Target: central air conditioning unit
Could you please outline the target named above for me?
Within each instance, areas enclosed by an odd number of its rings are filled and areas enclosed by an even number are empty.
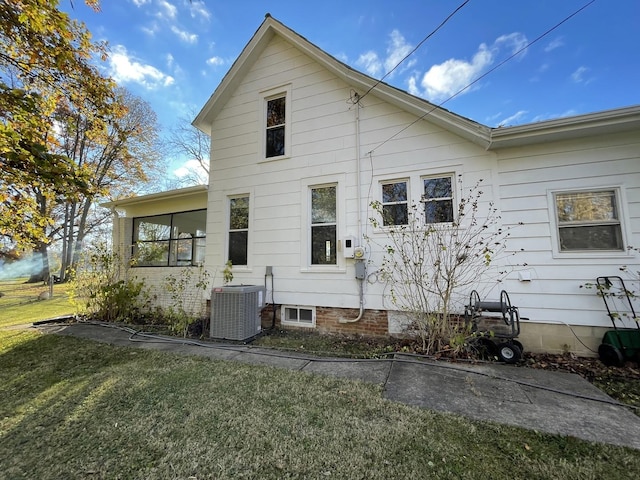
[[[264,305],[265,295],[265,290],[264,286],[247,285],[235,286],[217,287],[212,290],[211,301],[211,311],[210,338],[243,341],[254,337],[261,332],[261,311]]]

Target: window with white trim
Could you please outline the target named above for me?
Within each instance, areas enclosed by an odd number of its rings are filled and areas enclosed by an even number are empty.
[[[426,177],[422,178],[423,184],[423,193],[421,199],[424,206],[425,223],[444,223],[453,222],[454,218],[453,201],[454,199],[453,186],[454,188],[453,175],[446,175],[448,176]]]
[[[615,188],[598,190],[571,192],[555,192],[554,197],[560,252],[599,251],[620,251],[624,250],[618,192]]]
[[[382,194],[382,208],[383,226],[404,225],[408,223],[408,181],[396,181],[392,182],[381,182]]]
[[[201,264],[204,260],[206,237],[206,209],[143,217],[133,218],[133,266],[192,266]]]
[[[322,186],[310,187],[311,203],[310,245],[311,253],[311,265],[337,265],[337,185],[330,185],[328,186]]]
[[[285,93],[278,96],[266,99],[266,114],[265,123],[266,127],[265,138],[265,158],[269,158],[283,156],[286,154],[286,122],[287,100]]]
[[[293,325],[303,327],[315,327],[316,321],[316,314],[315,307],[306,307],[287,305],[283,305],[281,308],[281,323],[285,325]]]
[[[227,259],[231,261],[233,266],[240,265],[247,265],[248,257],[249,216],[249,196],[238,196],[229,198],[229,219],[228,242],[228,255]]]

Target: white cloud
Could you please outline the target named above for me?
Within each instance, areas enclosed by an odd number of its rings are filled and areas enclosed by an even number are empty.
[[[207,64],[213,66],[221,66],[225,64],[225,61],[221,57],[213,56],[206,61]]]
[[[539,115],[533,118],[531,122],[537,122],[551,120],[559,118],[564,118],[574,116],[579,114],[578,110],[573,109],[569,109],[564,112],[560,113],[548,113]]]
[[[374,51],[370,51],[363,54],[361,54],[356,62],[356,65],[364,69],[367,74],[373,77],[377,77],[380,73],[382,69],[382,63]]]
[[[132,0],[135,6],[140,7],[146,4],[150,3],[151,0]]]
[[[520,110],[514,114],[500,121],[498,124],[499,127],[510,126],[514,125],[515,124],[520,123],[519,121],[529,112],[525,110]]]
[[[524,48],[529,44],[526,36],[519,32],[516,32],[498,37],[494,43],[494,48],[501,49],[503,46],[511,49],[510,54],[514,55],[519,52],[516,58],[521,59],[525,57],[527,50]]]
[[[407,43],[405,39],[398,30],[393,30],[390,35],[390,40],[387,49],[387,57],[384,63],[386,71],[385,73],[390,71],[397,65],[410,53],[413,48],[413,46]],[[415,60],[408,60],[407,63],[400,66],[401,71],[405,70],[411,67],[415,64]]]
[[[409,80],[409,92],[415,95],[423,96],[432,101],[441,101],[457,94],[470,91],[469,85],[488,70],[502,50],[507,49],[510,56],[514,54],[527,45],[527,39],[523,34],[516,32],[498,37],[490,47],[484,43],[480,44],[477,51],[470,60],[452,58],[440,64],[434,65],[425,73],[419,82],[417,76],[412,76]],[[524,55],[525,50],[519,56]]]
[[[587,67],[581,66],[571,74],[571,79],[576,83],[590,82],[588,81],[590,80],[585,80],[585,75],[589,70]]]
[[[180,167],[173,171],[173,173],[177,178],[186,180],[188,179],[192,181],[192,183],[203,184],[208,184],[208,174],[204,168],[203,168],[198,160],[193,159],[185,161]]]
[[[545,52],[549,52],[561,47],[565,45],[564,44],[563,37],[557,37],[552,40],[548,43],[544,49]]]
[[[209,20],[211,16],[210,12],[208,11],[204,2],[200,1],[191,1],[189,5],[190,9],[190,13],[192,18],[201,18],[207,20]]]
[[[130,83],[136,83],[150,89],[169,86],[174,83],[173,77],[165,74],[153,66],[140,63],[131,57],[124,46],[118,44],[114,49],[108,60],[109,64],[109,73],[114,80],[119,84]]]
[[[157,16],[163,18],[175,19],[177,15],[177,8],[166,0],[161,0],[157,3],[160,7],[161,11],[157,13]]]
[[[421,82],[421,85],[425,92],[427,98],[434,100],[443,100],[459,92],[485,71],[486,68],[493,63],[494,56],[492,52],[485,44],[481,44],[478,51],[475,54],[470,62],[464,60],[454,59],[449,59],[441,64],[432,66],[424,75]]]
[[[197,43],[198,38],[198,34],[192,34],[186,31],[182,30],[175,26],[171,26],[171,31],[175,34],[183,41],[187,43],[191,43],[192,44]]]
[[[360,55],[356,62],[356,66],[363,68],[368,75],[378,78],[388,73],[402,61],[412,50],[413,46],[407,43],[405,39],[399,31],[394,29],[390,34],[386,51],[386,57],[382,60],[375,51],[369,51]],[[412,67],[415,63],[414,59],[406,61],[400,68],[400,72]]]

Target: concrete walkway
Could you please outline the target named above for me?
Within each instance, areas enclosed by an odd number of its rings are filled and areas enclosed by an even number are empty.
[[[242,345],[182,341],[177,338],[140,335],[121,329],[85,323],[69,324],[46,324],[35,327],[46,333],[75,336],[115,345],[148,349],[270,366],[364,381],[383,385],[385,397],[390,400],[428,409],[458,414],[470,418],[517,426],[537,431],[576,437],[585,440],[640,449],[640,418],[629,409],[619,404],[578,375],[497,364],[484,364],[476,365],[426,360],[419,357],[396,354],[392,360],[359,360],[313,357]]]

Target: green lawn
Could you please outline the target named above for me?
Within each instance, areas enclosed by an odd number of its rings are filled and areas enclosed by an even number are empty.
[[[25,283],[27,278],[0,281],[0,292],[4,295],[0,296],[0,327],[7,327],[65,315],[72,313],[74,309],[70,303],[67,293],[67,285],[59,284],[54,285],[53,297],[45,300],[39,300],[39,294],[49,291],[49,287],[41,283],[31,284]]]
[[[384,401],[379,386],[285,370],[104,345],[89,341],[22,330],[5,330],[0,332],[0,478],[76,479],[131,478],[157,479],[182,478],[326,479],[458,478],[483,479],[546,478],[569,479],[599,478],[636,479],[640,468],[640,451],[601,445],[494,424],[476,422]]]

